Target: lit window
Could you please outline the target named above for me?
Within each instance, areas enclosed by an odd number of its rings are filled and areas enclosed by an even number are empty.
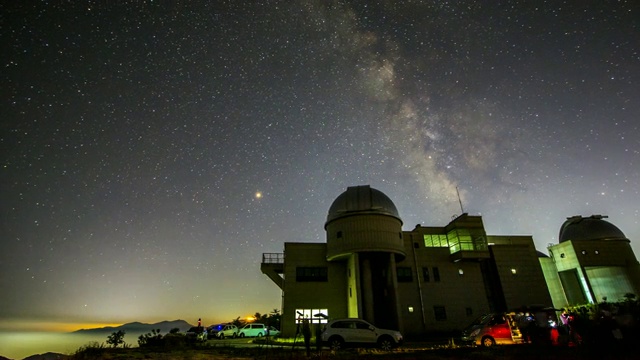
[[[328,309],[295,309],[295,319],[296,324],[302,323],[302,319],[308,319],[310,323],[327,323],[329,315]]]
[[[517,269],[513,268],[511,269],[511,273],[515,275],[516,273],[517,275]]]

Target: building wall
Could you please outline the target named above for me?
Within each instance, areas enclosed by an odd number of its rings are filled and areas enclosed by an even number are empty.
[[[329,317],[334,318],[347,317],[348,313],[347,297],[348,293],[346,263],[342,262],[331,263],[326,261],[326,243],[285,243],[284,286],[284,293],[281,328],[283,335],[293,337],[296,333],[296,309],[329,309]],[[296,281],[296,267],[327,267],[327,281],[321,282]]]
[[[579,245],[568,241],[549,247],[550,258],[539,258],[531,236],[486,236],[481,218],[463,215],[444,227],[416,227],[413,231],[402,231],[402,246],[393,245],[393,251],[381,251],[381,246],[375,246],[376,252],[366,252],[368,244],[377,244],[374,234],[365,234],[368,222],[376,218],[368,216],[365,222],[353,219],[343,224],[339,220],[332,223],[336,228],[330,227],[335,236],[327,241],[336,242],[355,240],[348,246],[339,245],[332,261],[327,261],[330,246],[324,243],[285,243],[283,316],[282,329],[284,336],[294,336],[296,329],[296,309],[328,309],[329,318],[363,317],[363,290],[386,294],[397,293],[397,297],[387,305],[397,310],[399,328],[407,337],[462,329],[479,315],[499,309],[513,310],[522,306],[535,305],[562,307],[577,299],[583,302],[590,301],[589,288],[608,289],[612,280],[617,282],[615,296],[620,296],[621,292],[639,288],[638,262],[626,241],[580,241]],[[449,235],[452,229],[466,229],[465,224],[469,225],[471,239],[486,239],[484,250],[459,251],[447,245],[435,245],[433,237],[429,237],[430,245],[426,246],[425,235]],[[321,282],[296,280],[297,267],[327,267],[327,280]],[[365,259],[374,265],[376,276],[381,278],[391,276],[396,282],[386,279],[387,285],[379,286],[377,279],[373,288],[364,286],[362,282],[362,263]],[[398,225],[388,216],[383,237],[392,242],[392,228]],[[382,271],[376,258],[393,253],[392,261],[383,262],[390,268]],[[380,310],[377,297],[373,308]],[[434,268],[438,269],[439,280],[435,277]],[[602,295],[603,290],[597,290],[596,297]],[[588,276],[592,276],[593,284],[589,285]],[[341,238],[336,237],[341,230]]]
[[[459,330],[465,327],[480,315],[489,311],[480,265],[478,261],[462,261],[455,263],[451,261],[449,248],[443,247],[424,247],[423,232],[404,232],[406,255],[405,260],[398,262],[397,267],[410,267],[413,275],[411,282],[398,282],[398,288],[401,306],[400,311],[405,334],[409,336],[429,333]],[[439,280],[435,278],[434,268],[438,268]],[[428,268],[429,279],[425,278],[424,268]],[[430,231],[422,227],[421,231]]]
[[[559,309],[566,307],[568,304],[568,302],[561,283],[557,268],[552,258],[550,257],[540,257],[539,260],[552,301],[554,308]]]
[[[576,241],[569,240],[548,248],[562,282],[568,305],[575,305],[587,302],[601,302],[605,297],[609,301],[617,301],[622,299],[626,293],[633,293],[637,295],[640,291],[640,284],[638,280],[638,263],[628,240],[582,240]],[[582,295],[578,293],[578,286]]]
[[[359,267],[358,254],[356,253],[350,256],[347,262],[347,270],[348,292],[348,310],[347,317],[352,318],[360,318],[361,309],[362,307],[358,289],[360,289],[360,274]]]
[[[532,237],[528,236],[490,236],[488,239],[490,252],[497,271],[504,298],[505,310],[514,310],[524,306],[535,305],[551,306],[552,302]]]

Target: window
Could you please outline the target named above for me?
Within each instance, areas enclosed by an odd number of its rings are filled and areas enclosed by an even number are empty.
[[[460,268],[458,270],[458,274],[461,275],[465,274],[464,273],[464,270]]]
[[[342,231],[338,231],[336,235],[337,238],[342,238]]]
[[[487,244],[486,237],[482,232],[477,229],[453,228],[447,235],[449,247],[452,254],[461,251],[475,251],[480,250],[487,251]]]
[[[424,239],[425,247],[448,247],[447,235],[443,234],[437,234],[433,235],[429,234],[425,234]]]
[[[412,282],[412,271],[411,267],[398,267],[397,270],[397,281],[400,282]]]
[[[328,281],[328,271],[327,267],[296,267],[296,282],[324,282]]]
[[[328,315],[329,317],[328,309],[295,309],[295,320],[296,318],[295,324],[301,324],[303,319],[308,319],[310,323],[322,323],[324,324],[328,322]]]
[[[447,319],[445,306],[434,306],[434,312],[435,320],[438,321],[446,321]]]
[[[464,310],[466,310],[466,316],[469,317],[473,316],[473,309],[470,307],[468,307]]]
[[[425,282],[429,282],[430,280],[430,275],[429,268],[427,267],[423,267],[422,270],[423,278]]]
[[[440,276],[438,267],[432,267],[433,275],[434,282],[440,282]]]

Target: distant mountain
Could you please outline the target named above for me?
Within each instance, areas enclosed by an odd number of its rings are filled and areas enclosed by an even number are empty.
[[[44,354],[38,354],[26,357],[22,360],[58,360],[69,359],[72,357],[71,356],[58,353],[48,352]]]
[[[88,329],[82,329],[72,332],[73,333],[85,334],[100,333],[110,333],[122,330],[128,333],[145,333],[150,332],[154,329],[160,329],[160,332],[164,334],[168,333],[171,329],[178,328],[182,332],[187,331],[192,325],[183,320],[176,320],[172,321],[164,321],[152,324],[137,322],[127,323],[119,326]]]

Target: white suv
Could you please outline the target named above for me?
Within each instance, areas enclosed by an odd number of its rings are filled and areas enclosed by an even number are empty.
[[[267,327],[263,324],[255,323],[251,323],[253,324],[248,324],[241,328],[240,329],[238,335],[240,337],[261,337],[267,335]]]
[[[330,321],[326,326],[322,333],[322,342],[326,344],[334,350],[338,350],[344,346],[378,346],[384,350],[389,350],[402,344],[404,339],[400,332],[393,330],[380,329],[361,319],[350,318],[348,319],[338,319]]]

